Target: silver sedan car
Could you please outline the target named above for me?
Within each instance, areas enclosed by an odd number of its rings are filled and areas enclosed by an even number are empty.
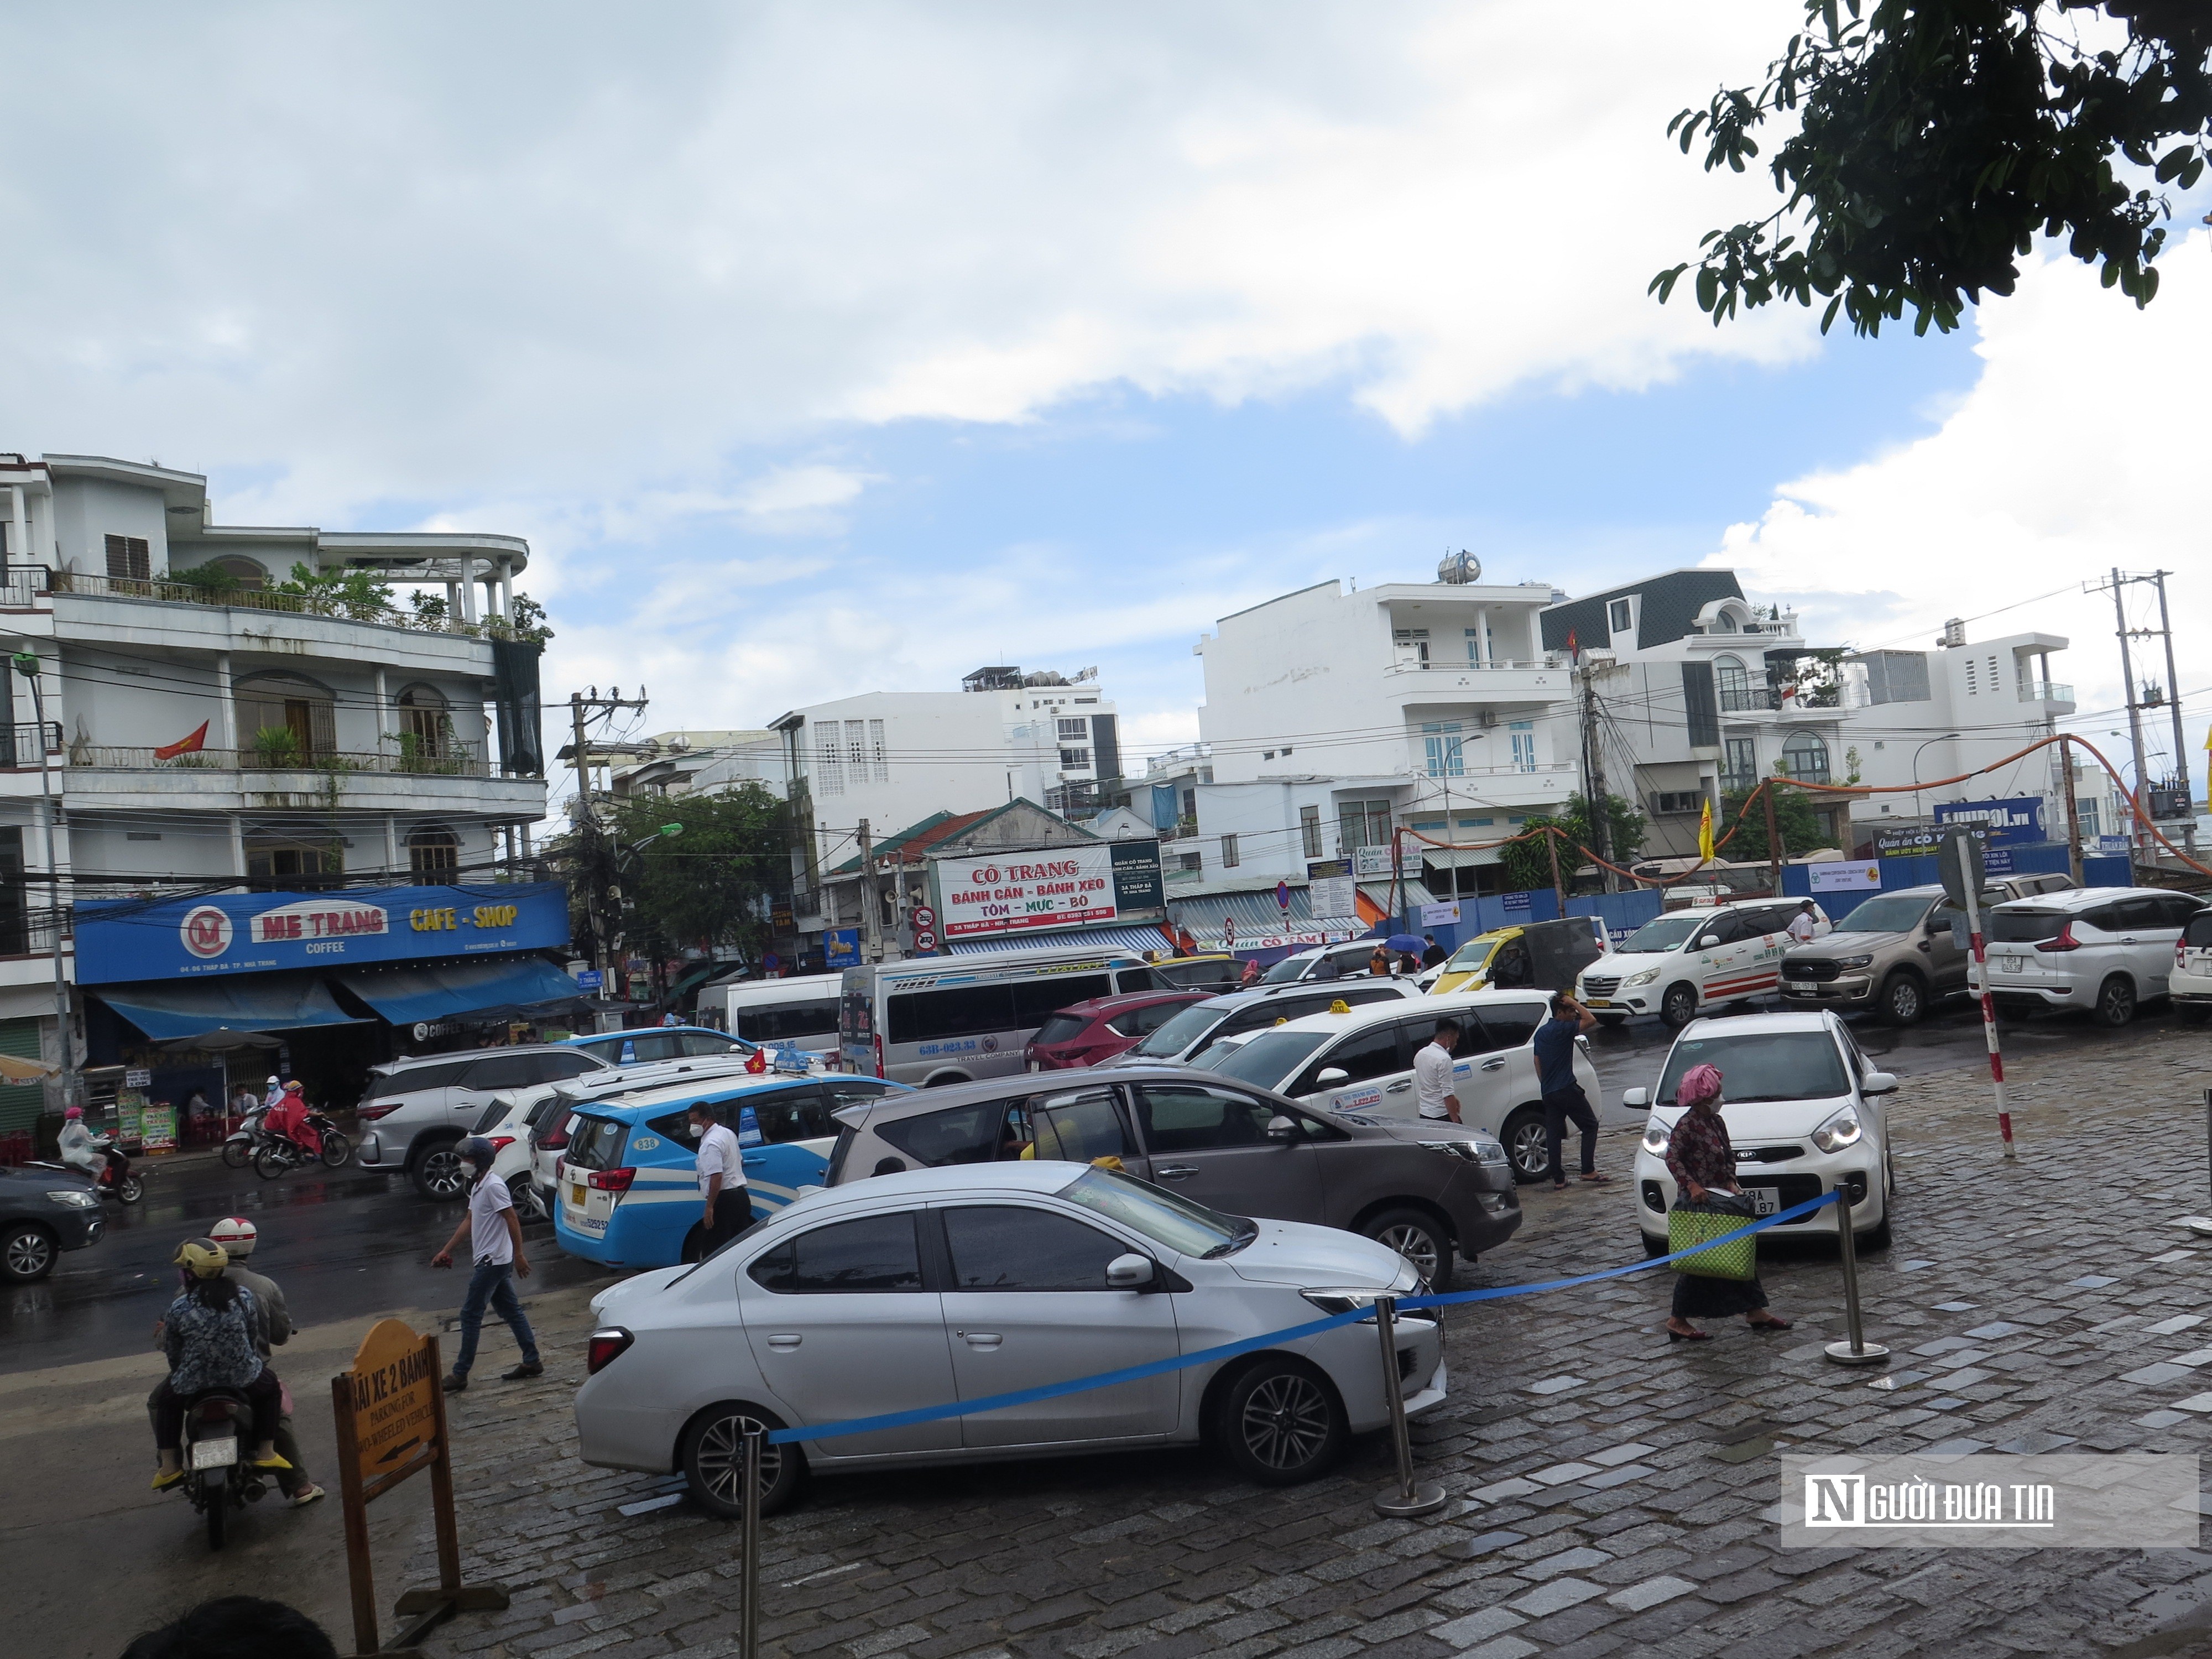
[[[898,1174],[805,1196],[696,1267],[651,1271],[601,1294],[576,1416],[584,1461],[597,1466],[684,1474],[696,1502],[725,1518],[740,1513],[742,1437],[749,1425],[819,1426],[1025,1390],[1236,1343],[1363,1306],[1380,1293],[1417,1294],[1415,1271],[1388,1246],[1331,1228],[1226,1216],[1121,1174],[1076,1163],[1021,1161]],[[789,1502],[804,1473],[1053,1455],[1209,1441],[1249,1480],[1283,1486],[1321,1474],[1356,1434],[1383,1426],[1389,1413],[1377,1334],[1370,1319],[1235,1356],[1080,1393],[768,1449],[761,1493],[764,1510]],[[1440,1406],[1447,1387],[1438,1325],[1416,1315],[1397,1322],[1396,1385],[1413,1414]]]

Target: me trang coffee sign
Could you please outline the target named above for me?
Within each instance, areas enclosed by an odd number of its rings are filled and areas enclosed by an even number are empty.
[[[76,908],[77,978],[81,983],[97,984],[556,948],[568,942],[565,891],[554,883],[473,888],[447,886],[349,890],[324,893],[223,894],[158,902],[121,901],[81,902]]]
[[[1156,842],[1103,842],[1039,849],[974,854],[933,860],[931,882],[943,939],[959,939],[1117,921],[1147,913],[1158,915],[1161,901]]]

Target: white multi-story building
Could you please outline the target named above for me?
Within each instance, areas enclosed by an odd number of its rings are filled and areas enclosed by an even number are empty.
[[[748,782],[758,783],[780,798],[787,793],[786,748],[779,733],[766,730],[708,731],[684,730],[658,734],[626,746],[635,752],[611,759],[611,793],[617,798],[647,794],[677,795],[719,793]]]
[[[1101,784],[1121,778],[1117,710],[1090,671],[1077,678],[991,665],[967,676],[959,692],[871,692],[793,709],[770,723],[781,743],[786,788],[803,823],[812,826],[815,868],[850,857],[863,819],[880,838],[939,812],[966,813],[1022,798],[1059,812],[1091,804]]]
[[[1504,836],[1531,815],[1555,811],[1579,786],[1575,750],[1558,747],[1551,714],[1572,688],[1564,654],[1544,644],[1540,617],[1556,596],[1548,584],[1483,585],[1478,565],[1448,560],[1442,580],[1346,590],[1332,580],[1223,617],[1194,647],[1203,661],[1206,701],[1199,715],[1212,781],[1184,784],[1196,809],[1198,848],[1208,880],[1272,872],[1304,876],[1307,861],[1388,843],[1398,826],[1457,842]],[[1431,891],[1483,891],[1493,851],[1431,855],[1425,868]]]

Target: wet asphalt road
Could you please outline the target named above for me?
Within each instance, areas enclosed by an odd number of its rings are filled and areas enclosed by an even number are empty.
[[[459,1224],[464,1206],[422,1201],[402,1176],[353,1169],[292,1173],[273,1182],[203,1156],[177,1164],[141,1160],[149,1175],[147,1200],[131,1211],[108,1204],[109,1231],[97,1246],[67,1255],[44,1283],[0,1291],[0,1375],[143,1351],[155,1321],[174,1292],[170,1258],[178,1243],[233,1212],[252,1218],[261,1231],[255,1266],[281,1282],[298,1324],[353,1319],[390,1309],[456,1307],[464,1284],[459,1273],[429,1268],[428,1260]],[[1907,1078],[1986,1062],[1978,1014],[1960,1004],[1905,1031],[1856,1018],[1851,1023],[1861,1046],[1887,1068]],[[1607,1103],[1617,1107],[1622,1090],[1655,1084],[1671,1036],[1656,1018],[1638,1018],[1623,1028],[1593,1032],[1591,1048]],[[2133,1044],[2141,1029],[2169,1024],[2174,1016],[2161,1011],[2116,1034],[2074,1018],[2004,1025],[2007,1052],[2021,1056],[2057,1045]],[[585,1283],[602,1275],[598,1267],[562,1255],[545,1223],[526,1229],[526,1249],[536,1270],[525,1295]]]

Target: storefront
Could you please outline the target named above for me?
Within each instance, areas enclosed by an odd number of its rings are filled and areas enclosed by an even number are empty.
[[[300,1077],[311,1101],[343,1107],[358,1097],[371,1065],[404,1054],[441,1051],[564,1026],[580,990],[556,959],[569,939],[566,890],[555,884],[349,889],[325,893],[223,894],[178,900],[84,902],[76,908],[77,982],[84,997],[88,1068],[119,1068],[127,1104],[174,1116],[180,1140],[192,1138],[190,1109],[196,1097],[214,1111],[272,1074]]]

